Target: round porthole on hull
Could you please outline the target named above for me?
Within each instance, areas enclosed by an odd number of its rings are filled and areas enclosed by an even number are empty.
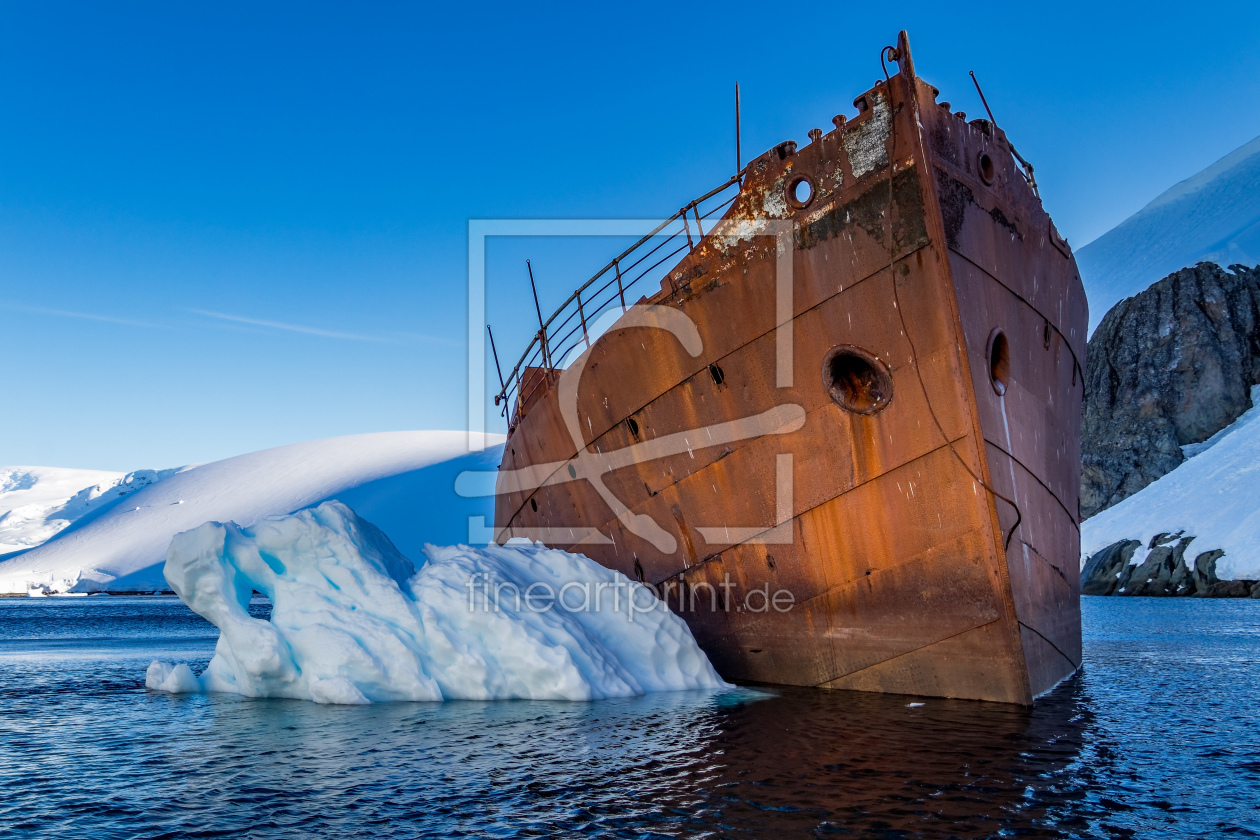
[[[986,185],[990,185],[994,182],[995,174],[995,169],[993,161],[989,154],[982,152],[978,157],[977,163],[980,177]]]
[[[800,175],[790,181],[787,188],[787,198],[790,205],[797,209],[804,209],[812,202],[814,195],[814,186],[811,178],[806,175]]]
[[[893,382],[891,372],[887,365],[872,353],[854,345],[839,345],[831,349],[825,356],[822,368],[823,381],[831,397],[841,408],[854,413],[867,416],[878,414],[889,404],[893,396]]]
[[[988,342],[987,355],[991,383],[995,392],[1000,396],[1006,393],[1010,379],[1010,350],[1009,341],[1001,329],[995,328],[990,335]]]

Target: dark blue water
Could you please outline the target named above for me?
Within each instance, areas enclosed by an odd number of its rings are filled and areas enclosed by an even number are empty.
[[[588,835],[622,837],[1246,837],[1260,835],[1260,601],[1085,598],[1086,668],[1030,712],[993,704],[925,699],[923,707],[907,707],[912,698],[809,690],[659,695],[623,701],[412,704],[341,707],[216,695],[175,697],[145,691],[144,668],[157,657],[205,666],[217,632],[174,599],[97,597],[71,600],[0,600],[0,837],[512,837]]]

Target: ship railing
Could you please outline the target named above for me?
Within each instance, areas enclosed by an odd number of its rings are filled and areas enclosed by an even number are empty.
[[[644,278],[662,280],[680,257],[691,252],[722,217],[738,195],[740,178],[739,174],[687,204],[612,260],[570,295],[541,326],[508,376],[495,400],[512,431],[526,408],[554,381],[557,374],[598,338],[597,327],[609,319],[601,317],[611,312],[623,314],[635,301],[631,294],[648,288]],[[642,297],[649,297],[658,290],[651,289]]]

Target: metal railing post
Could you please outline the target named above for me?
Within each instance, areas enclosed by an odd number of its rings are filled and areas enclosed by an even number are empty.
[[[576,296],[577,305],[584,339],[588,349],[591,345],[588,333],[587,324],[584,314],[584,310],[582,304],[580,290]]]
[[[616,277],[621,307],[623,310],[623,315],[627,310],[624,294],[621,271],[618,258],[618,260],[614,260],[614,265],[616,272]]]

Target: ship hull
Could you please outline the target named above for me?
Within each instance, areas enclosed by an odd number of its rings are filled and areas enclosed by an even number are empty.
[[[502,462],[496,506],[497,539],[538,535],[649,584],[687,623],[721,675],[732,680],[1029,703],[1076,670],[1081,657],[1078,561],[1079,424],[1087,310],[1076,264],[995,126],[963,121],[935,102],[935,91],[903,63],[901,73],[858,98],[861,113],[799,150],[783,145],[748,164],[738,197],[722,221],[666,276],[660,292],[644,300],[564,372],[539,371],[545,385],[514,419]],[[694,325],[694,339],[635,314],[668,307]],[[602,458],[601,488],[587,477]]]

